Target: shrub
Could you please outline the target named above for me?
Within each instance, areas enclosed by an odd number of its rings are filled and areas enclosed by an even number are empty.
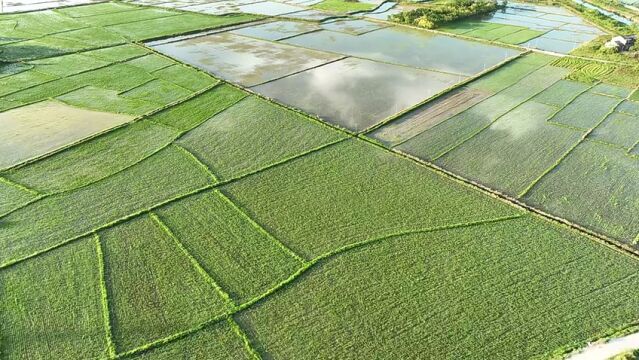
[[[493,12],[506,5],[500,5],[494,0],[457,0],[442,5],[423,7],[403,12],[392,16],[391,20],[396,22],[413,25],[429,29],[433,29],[441,26],[446,23],[469,17]]]

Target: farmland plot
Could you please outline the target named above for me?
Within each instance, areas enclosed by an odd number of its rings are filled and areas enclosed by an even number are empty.
[[[28,187],[44,193],[52,193],[71,190],[91,183],[122,170],[138,162],[167,145],[177,137],[177,132],[163,126],[157,125],[150,121],[143,120],[113,131],[75,146],[36,162],[9,171],[3,174],[7,178]]]
[[[586,141],[579,146],[549,174],[540,181],[525,198],[529,203],[605,234],[628,243],[634,241],[639,231],[639,220],[636,215],[639,210],[639,161],[627,155],[625,150]]]
[[[121,115],[104,112],[91,111],[69,106],[53,101],[46,101],[41,103],[10,110],[0,114],[0,121],[3,125],[3,130],[0,136],[0,169],[14,166],[20,163],[58,149],[82,139],[132,120],[131,116]]]
[[[0,177],[0,216],[14,209],[31,201],[37,197],[38,193],[33,190],[25,188],[22,184],[19,184],[8,181],[4,178]]]
[[[198,262],[237,303],[243,303],[265,292],[294,273],[302,265],[299,259],[251,219],[218,191],[211,191],[178,201],[158,210],[157,213],[160,218]]]
[[[445,121],[400,145],[396,148],[424,159],[436,159],[456,147],[499,118],[561,79],[569,71],[551,66],[545,66],[524,77],[520,81],[457,115]]]
[[[3,269],[0,273],[0,332],[2,336],[2,356],[8,358],[94,358],[106,355],[106,342],[101,299],[98,261],[95,243],[88,238],[79,241],[9,269]]]
[[[96,229],[104,225],[171,199],[211,185],[214,180],[192,158],[174,147],[169,147],[140,163],[103,180],[79,189],[49,197],[4,217],[2,221],[12,225],[0,227],[0,245],[4,249],[0,256],[0,266],[60,244]]]
[[[563,228],[555,226],[530,216],[517,219],[429,232],[399,235],[342,251],[321,260],[311,269],[270,297],[241,313],[238,318],[257,350],[268,357],[304,359],[331,358],[355,359],[364,357],[397,358],[421,357],[443,359],[505,359],[543,357],[569,344],[579,344],[610,329],[622,327],[637,316],[638,299],[633,295],[639,283],[637,260],[617,253]]]
[[[126,351],[195,326],[227,310],[227,305],[211,283],[197,269],[192,263],[188,255],[182,252],[171,236],[167,233],[150,216],[144,215],[130,221],[104,231],[100,235],[104,250],[105,266],[105,276],[113,322],[113,336],[117,351]]]
[[[450,182],[435,173],[359,140],[348,140],[318,152],[224,186],[223,191],[269,232],[294,251],[304,257],[310,258],[343,246],[374,238],[408,230],[425,229],[452,224],[487,220],[492,218],[516,215],[520,211],[509,206]]]
[[[132,358],[138,360],[170,360],[182,357],[197,359],[227,359],[250,360],[254,358],[245,348],[241,338],[239,338],[227,321],[223,320],[193,335],[150,351],[141,354]]]
[[[344,138],[344,134],[338,132],[293,111],[272,104],[257,97],[253,96],[242,100],[204,123],[177,141],[179,145],[189,150],[205,163],[220,180],[226,180],[241,176],[313,149]]]
[[[511,195],[516,196],[554,164],[570,149],[580,141],[583,133],[575,130],[553,126],[545,121],[558,110],[551,106],[532,101],[528,101],[505,115],[483,131],[438,159],[437,164],[464,177],[474,180]]]
[[[582,94],[556,114],[551,121],[583,129],[589,129],[594,127],[606,117],[621,101],[620,99],[608,96],[601,95],[591,92],[587,92]]]

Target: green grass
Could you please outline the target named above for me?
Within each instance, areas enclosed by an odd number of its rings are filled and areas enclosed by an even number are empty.
[[[127,114],[136,115],[142,115],[156,109],[165,104],[156,103],[134,98],[128,98],[120,95],[117,91],[88,86],[79,89],[60,96],[55,98],[65,103],[73,106],[85,108],[98,111]]]
[[[621,327],[636,319],[639,300],[633,295],[639,283],[637,260],[601,246],[584,237],[530,216],[488,224],[392,237],[330,256],[270,297],[239,314],[238,320],[258,351],[273,358],[315,359],[320,358],[367,358],[374,354],[389,358],[409,358],[423,354],[436,359],[525,359],[545,356],[567,345],[585,345],[585,341],[610,329]]]
[[[437,160],[436,163],[448,170],[515,197],[524,190],[557,161],[572,147],[578,143],[584,133],[547,124],[546,120],[558,109],[551,106],[532,101],[528,101],[499,119],[485,130]]]
[[[364,3],[354,0],[325,0],[317,4],[310,6],[313,8],[332,12],[343,13],[348,13],[353,12],[371,10],[377,6],[373,4]]]
[[[79,241],[27,262],[0,271],[0,319],[2,334],[2,358],[17,359],[43,359],[48,358],[65,359],[94,358],[106,355],[106,345],[100,290],[100,283],[97,254],[95,244],[88,237]]]
[[[544,32],[524,28],[516,32],[504,36],[499,38],[498,41],[503,43],[510,44],[520,44],[528,41],[540,36],[544,34]]]
[[[177,143],[195,154],[200,160],[206,164],[219,179],[224,180],[235,178],[340,139],[345,136],[341,133],[333,130],[297,113],[272,104],[254,96],[245,99],[205,122],[201,126],[179,139]]]
[[[623,98],[627,97],[632,93],[632,89],[602,83],[597,85],[593,87],[592,91],[596,93],[612,96]]]
[[[104,251],[106,285],[108,292],[112,323],[114,343],[118,352],[127,351],[192,327],[228,310],[224,299],[217,294],[215,288],[193,265],[188,255],[184,254],[171,236],[167,233],[150,217],[145,215],[99,233]]]
[[[159,217],[192,255],[228,294],[239,304],[247,301],[265,292],[287,278],[301,267],[301,263],[275,240],[236,207],[223,195],[216,190],[193,196],[171,204],[157,211]]]
[[[612,237],[629,243],[633,241],[639,232],[639,219],[636,215],[639,210],[639,191],[636,186],[639,181],[638,160],[627,156],[625,150],[586,141],[581,144],[549,174],[540,181],[526,197],[526,201],[541,208]]]
[[[0,177],[0,216],[14,209],[27,203],[37,197],[37,194],[24,188],[24,184],[18,184],[7,181],[6,178]]]
[[[582,94],[556,114],[551,121],[584,129],[589,129],[593,127],[605,118],[607,114],[611,112],[621,100],[613,97],[596,94],[591,92],[587,92]]]
[[[594,139],[621,146],[629,150],[639,139],[639,116],[632,116],[620,113],[613,113],[606,118],[606,120],[591,133],[591,137]]]
[[[359,140],[349,140],[318,152],[225,186],[222,190],[279,240],[301,256],[311,258],[345,245],[402,231],[428,228],[463,222],[478,221],[519,213],[516,209],[447,180],[427,169]]]
[[[28,187],[44,193],[51,193],[69,190],[86,185],[108,176],[136,163],[167,145],[177,137],[178,133],[164,126],[157,125],[149,121],[143,120],[88,141],[41,160],[2,174],[9,179]]]
[[[98,14],[91,16],[81,17],[83,18],[79,20],[88,25],[95,26],[108,26],[134,22],[179,15],[178,12],[156,8],[141,8],[135,7],[129,11],[121,12],[113,12],[104,14]]]
[[[189,90],[165,80],[157,79],[158,80],[153,80],[133,89],[121,94],[122,97],[132,99],[151,102],[162,105],[167,105],[173,102],[186,98],[193,93]]]
[[[588,89],[591,85],[569,80],[561,80],[559,81],[543,91],[534,98],[535,101],[546,104],[563,108],[580,94]]]
[[[170,360],[183,357],[195,359],[237,359],[254,360],[254,357],[249,354],[245,349],[242,341],[235,333],[227,321],[221,321],[213,325],[188,337],[147,352],[135,357],[136,360]]]
[[[214,16],[196,13],[182,13],[176,16],[139,21],[128,23],[115,25],[106,27],[107,30],[120,34],[134,41],[139,41],[179,34],[199,30],[210,29],[260,19],[260,16],[245,14],[240,14],[220,16]]]
[[[624,101],[617,107],[616,111],[635,116],[639,116],[639,103],[632,101],[626,101],[628,100]]]
[[[149,73],[174,65],[175,63],[174,61],[165,57],[155,54],[151,53],[151,54],[134,59],[128,61],[127,64],[140,68]],[[178,78],[176,75],[174,79]]]
[[[184,195],[212,183],[210,176],[202,171],[199,165],[193,159],[174,147],[169,147],[140,163],[104,180],[77,190],[49,197],[2,218],[2,222],[12,226],[0,226],[0,245],[4,249],[0,256],[0,265],[46,249],[91,231],[106,224],[173,198]]]
[[[567,70],[550,66],[545,66],[524,77],[518,82],[506,89],[463,112],[443,122],[397,147],[401,150],[424,159],[435,159],[449,151],[479,131],[523,102],[549,87],[564,77]]]
[[[211,76],[200,71],[198,71],[184,65],[176,64],[175,65],[158,70],[153,73],[153,75],[161,79],[168,80],[176,84],[192,91],[199,91],[212,84],[213,79]]]
[[[222,85],[209,90],[198,96],[190,99],[182,103],[157,113],[150,117],[152,121],[172,127],[183,131],[187,131],[199,125],[221,111],[222,111],[248,95],[243,91],[228,85]]]
[[[498,92],[516,83],[534,71],[551,62],[552,58],[548,56],[536,54],[530,54],[517,59],[507,64],[472,82],[467,86],[491,92]]]

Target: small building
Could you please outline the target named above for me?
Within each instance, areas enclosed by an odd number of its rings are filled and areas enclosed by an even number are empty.
[[[616,36],[604,44],[604,47],[614,49],[619,52],[628,51],[635,43],[637,39],[637,35],[630,35],[626,36]]]

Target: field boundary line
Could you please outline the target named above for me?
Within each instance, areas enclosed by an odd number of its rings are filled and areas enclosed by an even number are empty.
[[[220,197],[247,221],[260,233],[266,236],[276,245],[287,254],[303,264],[307,261],[304,259],[269,232],[255,220],[243,209],[218,189],[214,189],[214,193]],[[198,163],[200,167],[204,169],[217,181],[217,179],[208,166],[189,150],[179,145],[175,144],[177,146],[192,157]],[[301,153],[298,157],[304,156]],[[264,170],[269,169],[266,166]]]
[[[209,176],[210,176],[214,183],[219,182],[219,179],[203,161],[191,151],[180,145],[176,143],[171,143],[173,144],[169,145],[175,147],[179,151],[190,158],[197,166]]]
[[[130,125],[145,119],[151,116],[179,105],[204,93],[222,84],[219,80],[214,83],[198,91],[194,92],[188,96],[172,102],[159,108],[154,109],[136,117],[129,121],[81,139],[75,142],[70,143],[64,146],[41,155],[25,160],[19,163],[6,168],[0,169],[0,174],[10,171],[18,169],[27,165],[49,157],[86,142]],[[87,86],[85,85],[70,91],[74,91]],[[212,77],[211,77],[213,80],[218,80]]]
[[[423,100],[417,104],[406,109],[362,130],[357,134],[368,134],[382,127],[392,123],[409,113],[418,109],[439,98],[447,95],[458,89],[463,87],[480,78],[498,70],[504,66],[531,53],[531,51],[525,51],[508,58],[478,73],[468,77],[462,81],[435,94],[426,99]],[[409,140],[409,139],[402,141],[402,143]],[[422,133],[422,132],[412,137],[414,137]],[[490,97],[495,96],[493,95],[489,96]]]
[[[188,130],[183,130],[161,123],[156,122],[151,118],[141,119],[155,125],[164,127],[173,131],[176,133],[175,137],[167,143],[156,149],[148,155],[116,171],[90,182],[65,190],[48,193],[40,193],[40,197],[32,200],[28,203],[11,210],[8,212],[0,215],[0,219],[12,212],[19,210],[19,209],[50,196],[57,195],[78,190],[83,188],[105,180],[143,162],[149,158],[172,145],[181,146],[176,143],[180,139],[185,135],[202,125],[213,117],[225,111],[247,97],[246,95],[239,100],[235,102],[228,107],[217,112],[208,119]],[[2,179],[1,173],[10,173],[11,170],[7,171],[0,171],[0,182]],[[126,123],[125,126],[118,127],[118,129],[123,128],[133,123]],[[217,86],[213,86],[210,90],[213,90]],[[75,147],[83,143],[74,144]],[[107,135],[109,132],[100,135]],[[219,181],[215,176],[215,181]],[[86,139],[88,141],[93,139]]]
[[[99,226],[96,228],[66,239],[60,242],[45,248],[23,256],[0,263],[0,270],[10,267],[22,262],[41,255],[68,244],[79,240],[94,232],[104,230],[136,217],[147,213],[158,208],[191,196],[234,182],[253,175],[279,166],[322,150],[327,147],[335,145],[350,138],[346,137],[331,143],[325,144],[301,154],[285,159],[281,161],[256,170],[252,172],[215,184],[210,184],[196,188],[188,192],[160,202],[143,209],[133,212]]]
[[[424,133],[429,130],[436,128],[449,121],[456,116],[472,109],[485,101],[503,93],[504,93],[512,87],[518,84],[525,78],[543,68],[550,65],[550,62],[534,68],[531,64],[532,69],[530,71],[526,72],[524,76],[515,82],[496,92],[485,98],[479,102],[448,118],[436,124],[430,128],[422,131],[417,134],[410,137],[401,141],[394,143],[393,147],[399,146]],[[517,104],[507,112],[510,111],[521,104]],[[528,56],[531,52],[526,53]],[[500,70],[498,68],[493,71]]]
[[[548,86],[525,99],[520,102],[503,114],[492,120],[488,124],[466,138],[462,140],[453,146],[442,152],[433,157],[432,161],[436,161],[447,154],[455,150],[460,147],[489,128],[498,121],[504,117],[524,104],[530,101],[547,89],[562,79],[558,79]]]
[[[605,121],[608,117],[614,113],[616,108],[623,102],[623,99],[619,99],[619,101],[612,107],[610,111],[603,116],[598,122],[584,133],[577,142],[566,151],[563,155],[541,174],[527,187],[519,194],[518,193],[518,198],[522,198],[526,196],[530,191],[532,191],[541,180],[559,166],[562,161],[568,157],[571,152],[586,140],[591,133]]]
[[[209,326],[238,313],[251,307],[291,284],[307,271],[320,263],[355,249],[361,248],[371,244],[391,239],[405,235],[436,232],[446,230],[479,226],[491,223],[513,220],[524,216],[524,213],[496,218],[481,220],[473,222],[451,224],[430,228],[409,230],[401,231],[343,246],[339,248],[316,257],[287,278],[277,284],[272,288],[257,296],[241,304],[233,310],[225,314],[218,315],[197,325],[192,328],[173,334],[169,336],[117,355],[116,358],[125,358],[137,355],[189,336]]]
[[[150,217],[158,227],[174,241],[174,243],[186,257],[202,278],[211,285],[226,304],[232,309],[236,308],[236,304],[231,297],[218,283],[203,267],[197,259],[193,256],[179,239],[167,225],[160,218],[155,212],[151,211],[149,214]]]
[[[21,184],[16,182],[9,179],[4,176],[0,175],[0,183],[16,188],[20,190],[28,193],[35,196],[42,196],[43,194],[38,191],[38,190],[30,188]]]
[[[537,208],[509,195],[503,193],[472,180],[463,177],[445,169],[431,162],[422,159],[397,149],[389,149],[366,138],[365,141],[417,163],[447,178],[472,189],[478,190],[484,194],[523,210],[528,211],[548,221],[574,230],[595,242],[617,251],[634,259],[639,261],[639,250],[619,241],[561,217],[547,212],[541,209]]]
[[[94,236],[100,281],[100,286],[102,310],[106,343],[107,347],[106,349],[108,357],[114,357],[117,352],[115,343],[113,337],[112,321],[108,295],[108,287],[106,281],[106,266],[104,253],[102,247],[102,242],[98,233],[94,231]]]
[[[215,189],[214,192],[235,210],[239,214],[247,221],[248,221],[255,230],[259,233],[263,234],[268,238],[278,247],[288,255],[296,260],[302,264],[305,264],[307,261],[303,257],[299,255],[291,249],[285,244],[268,231],[248,214],[245,210],[238,205],[219,189]]]
[[[256,360],[262,360],[262,357],[259,353],[254,347],[247,333],[242,329],[240,325],[233,317],[233,315],[229,315],[227,318],[227,322],[242,342],[244,347],[248,354]]]

